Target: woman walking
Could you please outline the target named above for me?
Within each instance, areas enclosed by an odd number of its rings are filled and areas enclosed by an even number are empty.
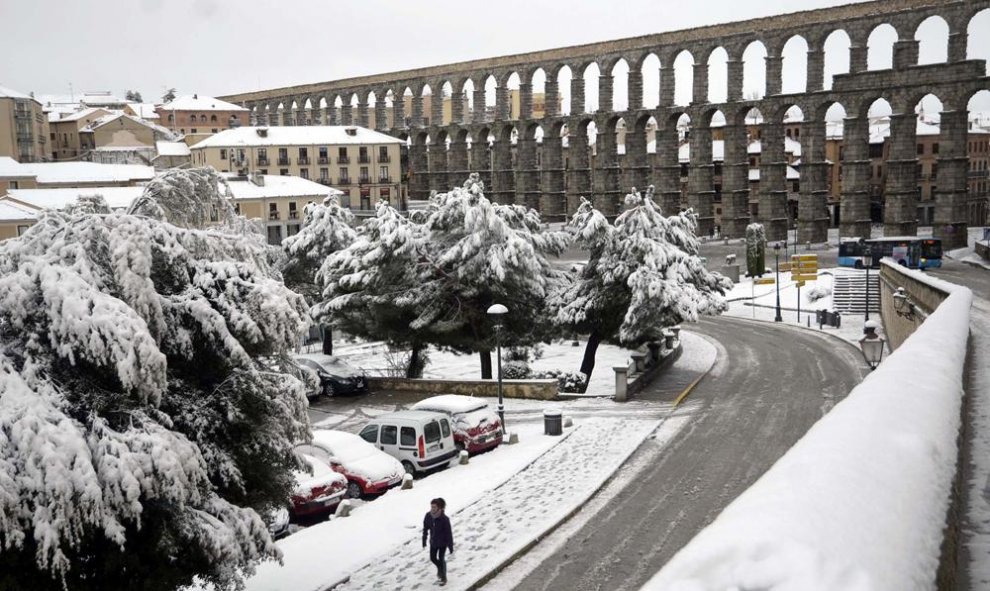
[[[444,498],[436,498],[431,501],[431,510],[427,512],[424,518],[422,540],[423,547],[426,547],[428,536],[430,543],[430,560],[437,568],[438,583],[441,587],[447,583],[445,552],[449,551],[452,557],[454,551],[451,527],[449,518],[444,514],[446,504]]]

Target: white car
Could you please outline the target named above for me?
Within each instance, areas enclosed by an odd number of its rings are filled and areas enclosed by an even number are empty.
[[[445,413],[450,417],[453,425],[455,443],[459,449],[463,449],[473,454],[491,449],[501,444],[503,439],[503,430],[498,415],[492,410],[484,399],[460,395],[440,395],[422,400],[411,407],[414,410],[422,410]]]
[[[354,434],[335,430],[318,429],[313,432],[313,442],[299,447],[305,452],[319,457],[328,463],[332,469],[343,476],[347,482],[347,493],[350,498],[357,498],[364,494],[380,494],[401,483],[405,470],[400,462]]]

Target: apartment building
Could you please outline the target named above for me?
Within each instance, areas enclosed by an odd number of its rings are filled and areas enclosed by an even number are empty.
[[[224,177],[232,194],[235,211],[248,219],[257,220],[264,226],[268,243],[279,246],[284,238],[298,233],[304,220],[304,208],[310,203],[322,203],[325,198],[331,195],[342,195],[341,191],[295,176],[264,175],[260,173],[248,175],[240,175],[233,173],[223,173]]]
[[[20,163],[8,157],[0,157],[0,197],[6,195],[9,190],[38,188],[73,187],[94,187],[135,186],[148,181],[154,177],[155,171],[149,166],[126,164],[103,164],[91,162],[64,162]]]
[[[158,107],[159,124],[184,136],[187,144],[191,146],[204,140],[217,133],[233,128],[250,125],[248,109],[211,97],[194,94],[179,97],[172,101]]]
[[[48,158],[48,144],[49,133],[46,115],[43,111],[42,104],[31,96],[8,88],[0,87],[0,156],[6,156],[21,162],[41,162]]]
[[[93,136],[84,136],[83,130],[96,121],[111,114],[111,111],[105,109],[89,107],[70,114],[63,114],[57,118],[49,118],[49,126],[51,150],[51,158],[56,161],[78,159],[94,147],[90,142]]]
[[[401,182],[400,152],[403,142],[391,136],[364,128],[349,126],[293,126],[289,127],[244,127],[221,132],[191,147],[193,166],[211,166],[221,171],[295,176],[340,189],[343,193],[342,203],[359,212],[371,212],[379,198],[398,204],[404,202],[404,189]]]

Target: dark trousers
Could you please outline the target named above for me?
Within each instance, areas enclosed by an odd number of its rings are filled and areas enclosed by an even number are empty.
[[[437,575],[442,580],[447,581],[445,554],[447,552],[445,547],[436,548],[431,546],[430,551],[430,560],[437,568]]]

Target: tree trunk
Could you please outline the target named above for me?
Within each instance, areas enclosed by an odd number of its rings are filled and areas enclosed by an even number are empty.
[[[326,355],[333,355],[332,328],[330,325],[321,325],[322,339],[322,352]]]
[[[424,349],[418,345],[413,345],[411,350],[405,377],[408,378],[421,378],[425,367],[425,360],[422,353]]]
[[[594,369],[597,350],[601,341],[601,337],[597,331],[594,331],[589,335],[580,370],[586,377],[586,383],[589,381]]]
[[[479,352],[481,367],[481,379],[492,379],[492,366],[491,351],[484,350]]]

